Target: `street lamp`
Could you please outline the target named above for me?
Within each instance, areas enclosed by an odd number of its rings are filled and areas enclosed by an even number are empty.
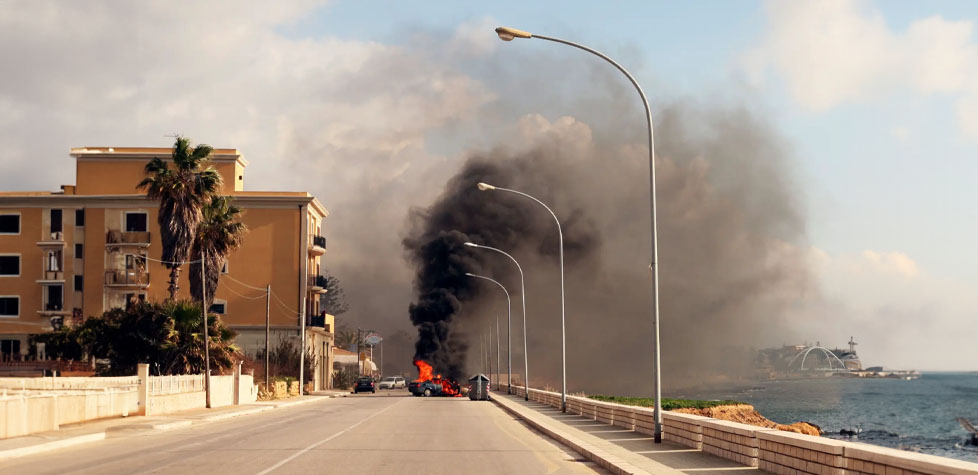
[[[519,271],[521,278],[521,297],[523,312],[524,357],[525,370],[524,377],[524,382],[525,388],[529,389],[528,378],[528,370],[527,341],[526,320],[525,289],[523,272],[519,263],[514,257],[502,250],[489,246],[479,245],[471,242],[467,242],[463,245],[471,247],[491,250],[503,254],[515,263]],[[511,333],[511,318],[508,324],[508,349],[509,353],[508,366],[508,393],[511,394],[512,378],[512,364],[511,360],[512,356]],[[529,393],[525,390],[525,400],[529,401]]]
[[[661,443],[662,420],[661,395],[661,375],[659,321],[658,271],[655,176],[654,154],[654,138],[652,116],[649,102],[644,92],[633,76],[623,67],[607,56],[591,48],[566,40],[534,34],[513,28],[499,27],[494,30],[502,41],[510,41],[516,38],[535,38],[565,44],[591,53],[605,60],[625,75],[640,95],[645,109],[648,129],[650,184],[651,242],[652,259],[650,265],[652,276],[654,359],[653,364],[655,411],[655,420],[654,439],[656,443]]]
[[[562,384],[561,407],[562,412],[566,412],[566,396],[567,392],[566,373],[566,343],[565,320],[564,271],[563,244],[562,231],[560,223],[554,212],[546,204],[534,197],[522,192],[510,189],[494,186],[481,182],[477,184],[478,189],[482,191],[503,191],[513,193],[530,199],[542,206],[551,214],[557,225],[559,240],[560,266],[561,276],[561,326],[562,360]],[[528,394],[529,388],[527,384],[526,390]]]
[[[483,279],[491,282],[497,285],[503,290],[507,298],[507,311],[509,320],[511,320],[511,301],[509,292],[502,284],[495,280],[488,277],[483,276],[470,273],[466,273],[466,276]],[[496,346],[497,372],[498,374],[499,360],[499,334],[498,313],[496,319],[496,327],[497,335]],[[499,382],[497,376],[497,391],[499,388]]]

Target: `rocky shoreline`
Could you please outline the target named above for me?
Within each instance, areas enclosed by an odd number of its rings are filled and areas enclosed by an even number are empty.
[[[751,404],[736,404],[734,405],[723,405],[706,408],[689,408],[675,409],[674,412],[698,415],[718,419],[785,431],[816,436],[820,436],[822,432],[818,426],[805,422],[798,422],[791,424],[780,424],[770,420],[759,413]]]

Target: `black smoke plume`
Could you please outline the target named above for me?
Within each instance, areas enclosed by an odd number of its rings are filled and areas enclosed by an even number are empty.
[[[630,146],[628,138],[616,130],[602,129],[596,134],[578,122],[559,130],[545,129],[522,152],[503,148],[470,157],[430,208],[412,210],[408,235],[402,242],[416,271],[417,301],[409,307],[412,323],[418,328],[417,356],[430,361],[436,369],[458,378],[469,361],[466,342],[476,342],[487,317],[498,313],[499,297],[487,286],[464,276],[467,271],[502,280],[518,300],[518,277],[512,264],[495,254],[462,246],[467,240],[508,250],[522,263],[527,275],[530,372],[541,385],[559,386],[560,350],[560,310],[556,228],[548,213],[532,201],[501,191],[478,191],[478,181],[526,192],[551,205],[563,224],[566,256],[568,378],[573,390],[647,394],[651,387],[651,299],[647,157],[644,147]],[[659,140],[657,164],[661,327],[664,383],[668,389],[749,375],[751,347],[782,341],[792,305],[812,287],[805,258],[804,225],[785,150],[768,126],[745,111],[700,108],[683,104],[665,110],[657,125]],[[514,357],[522,361],[521,334],[514,335]]]

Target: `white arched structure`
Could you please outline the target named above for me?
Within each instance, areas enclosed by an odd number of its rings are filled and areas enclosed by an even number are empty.
[[[809,346],[799,352],[788,364],[789,371],[800,357],[801,359],[800,365],[797,369],[800,371],[812,370],[817,371],[834,371],[847,372],[848,370],[844,362],[829,349],[819,346]],[[820,352],[825,355],[826,361],[828,361],[828,368],[805,368],[806,360],[811,352]]]

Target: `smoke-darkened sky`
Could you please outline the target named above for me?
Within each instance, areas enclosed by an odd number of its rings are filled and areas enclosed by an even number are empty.
[[[660,150],[663,337],[667,345],[683,344],[693,334],[745,344],[772,345],[808,340],[840,345],[855,335],[864,363],[921,369],[975,369],[961,353],[977,332],[978,252],[971,243],[978,230],[972,215],[978,146],[978,46],[974,34],[975,5],[967,2],[751,2],[702,8],[670,4],[569,5],[558,10],[520,3],[385,5],[382,20],[372,2],[139,2],[39,2],[0,0],[0,126],[0,189],[53,189],[74,181],[68,148],[89,145],[168,146],[174,132],[217,146],[240,148],[251,163],[245,177],[246,189],[309,190],[329,207],[327,268],[343,280],[352,308],[346,320],[389,332],[414,330],[407,315],[416,274],[402,242],[419,229],[409,210],[430,210],[466,163],[490,162],[544,198],[593,235],[592,251],[568,268],[569,358],[581,369],[645,366],[647,275],[647,184],[643,118],[634,91],[616,71],[577,50],[537,41],[502,43],[490,32],[499,22],[585,42],[612,55],[635,73],[652,98]],[[519,249],[526,260],[539,253],[532,279],[537,313],[552,315],[555,265],[543,215],[525,216],[539,242]],[[616,339],[582,338],[596,322],[615,322]],[[551,350],[549,321],[541,317],[530,340]],[[482,292],[465,311],[499,306]]]

